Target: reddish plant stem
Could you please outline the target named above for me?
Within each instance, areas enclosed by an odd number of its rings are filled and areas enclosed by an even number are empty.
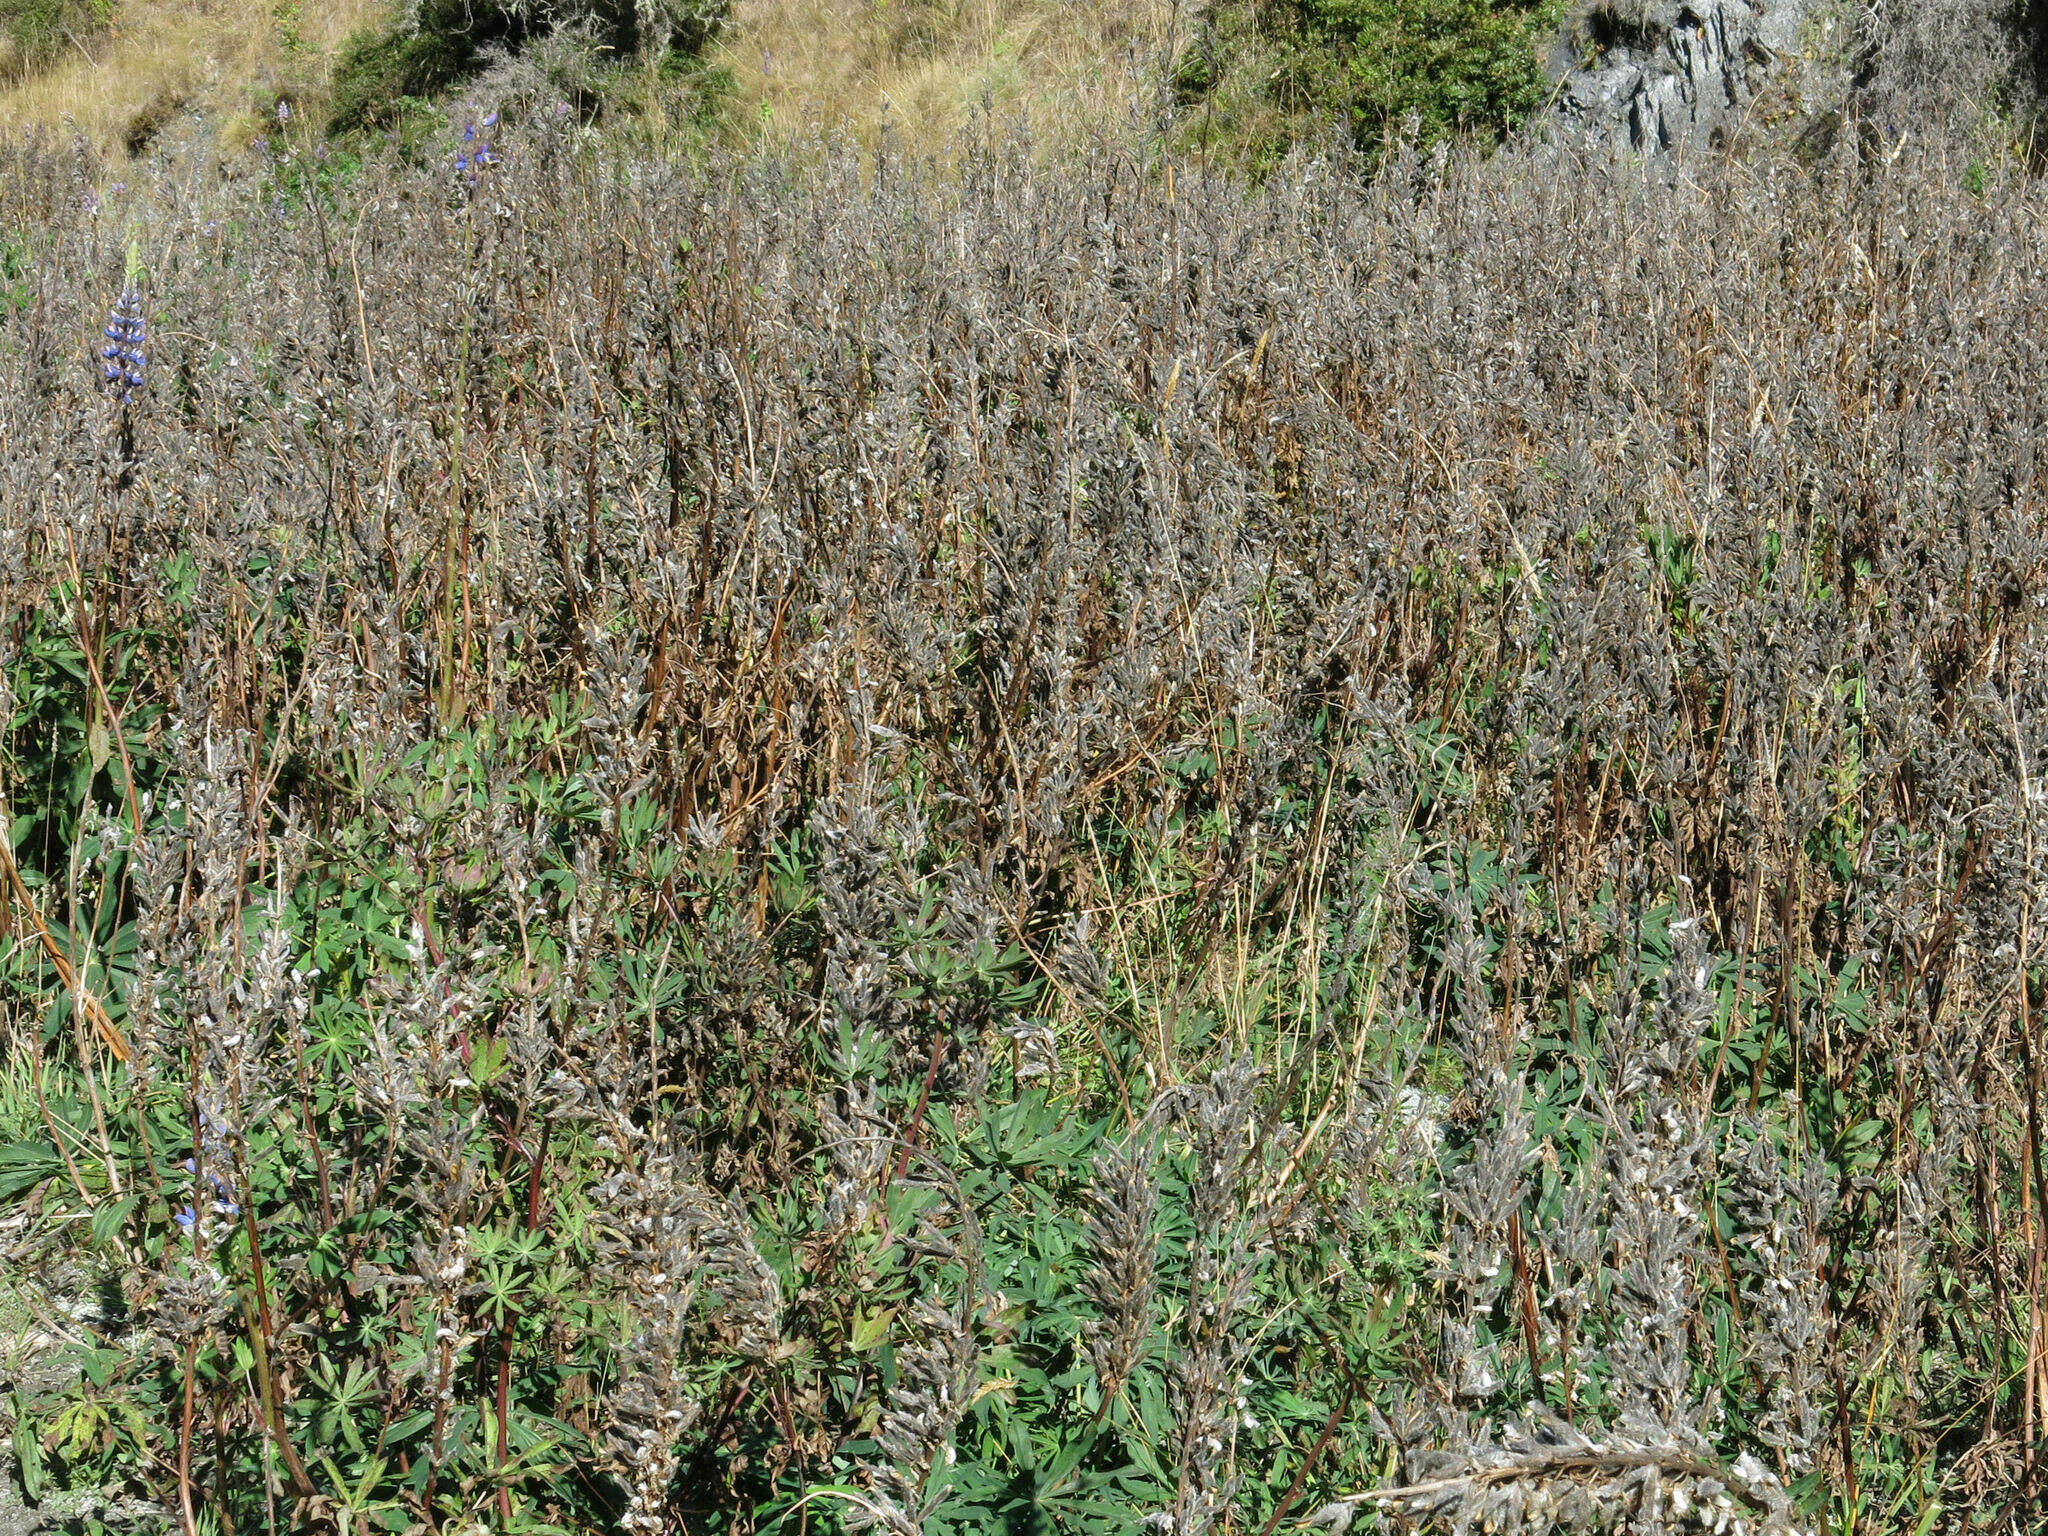
[[[926,1112],[938,1069],[945,1051],[947,1037],[941,1032],[934,1040],[931,1056],[918,1101],[903,1139],[903,1146],[890,1176],[891,1184],[902,1178],[917,1143],[922,1122]]]
[[[1540,1370],[1540,1342],[1534,1281],[1526,1250],[1519,1212],[1509,1215],[1508,1235],[1516,1283],[1518,1307],[1532,1379],[1531,1391],[1538,1403],[1543,1400],[1542,1381]]]
[[[1287,1490],[1259,1531],[1258,1536],[1272,1536],[1281,1522],[1299,1500],[1309,1477],[1350,1407],[1356,1379],[1348,1380],[1309,1452],[1304,1458]]]

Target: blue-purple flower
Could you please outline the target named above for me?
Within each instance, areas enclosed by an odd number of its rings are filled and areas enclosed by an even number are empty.
[[[110,313],[104,329],[105,341],[99,351],[102,390],[109,396],[118,395],[125,403],[145,384],[147,326],[139,293],[131,286],[125,288]]]
[[[498,122],[498,114],[494,111],[478,119],[467,120],[462,127],[453,160],[453,169],[458,179],[468,188],[475,189],[485,168],[502,163],[488,135]]]
[[[211,1198],[206,1202],[208,1217],[232,1219],[240,1214],[239,1204],[233,1199],[233,1186],[212,1168],[207,1168],[204,1181],[210,1191]],[[173,1214],[178,1226],[190,1231],[196,1227],[200,1219],[199,1200],[195,1200]],[[183,1168],[197,1180],[199,1170],[195,1159],[184,1159]],[[207,1118],[202,1110],[202,1145],[209,1139],[205,1130]]]

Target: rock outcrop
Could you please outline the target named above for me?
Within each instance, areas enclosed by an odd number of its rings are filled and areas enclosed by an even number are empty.
[[[1562,130],[1653,155],[1685,145],[1723,142],[1749,118],[1761,93],[1785,74],[1819,0],[1603,0],[1582,10],[1564,31],[1551,62],[1554,122]]]

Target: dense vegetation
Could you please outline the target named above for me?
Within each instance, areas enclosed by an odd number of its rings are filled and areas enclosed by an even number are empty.
[[[1540,67],[1566,10],[1563,0],[1216,0],[1172,18],[1161,44],[1173,61],[1172,89],[1185,145],[1201,154],[1265,164],[1297,138],[1321,136],[1332,122],[1346,124],[1358,149],[1375,156],[1404,133],[1427,145],[1460,133],[1492,141],[1541,105],[1548,89]],[[697,59],[731,18],[729,0],[578,0],[547,6],[515,0],[420,0],[389,23],[354,36],[335,61],[330,126],[339,133],[388,126],[508,53],[565,52],[612,67],[627,59],[676,63]],[[873,6],[873,19],[892,53],[915,57],[965,25],[958,6],[928,0]],[[637,94],[604,90],[602,67],[583,71],[593,85],[576,104],[587,115],[606,103],[644,107]],[[858,114],[871,104],[845,103]]]
[[[0,230],[17,231],[0,300],[0,1029],[0,1299],[37,1317],[44,1357],[14,1380],[11,1474],[29,1497],[129,1487],[182,1531],[1253,1532],[1319,1528],[2026,1531],[2038,1517],[2048,1376],[2039,848],[2048,770],[2048,552],[2041,494],[2048,194],[2017,165],[1921,138],[1863,162],[1850,135],[1814,173],[1765,161],[1663,180],[1499,158],[1296,159],[1256,190],[1136,153],[1051,166],[983,143],[952,178],[836,154],[643,163],[605,152],[550,100],[448,123],[431,157],[360,160],[280,131],[255,174],[193,176],[30,143],[0,151]]]
[[[1259,158],[1281,150],[1293,138],[1321,133],[1332,120],[1347,124],[1358,148],[1372,155],[1404,135],[1429,145],[1458,133],[1493,140],[1542,105],[1547,89],[1541,66],[1566,11],[1565,0],[1210,0],[1176,71],[1176,94],[1186,115],[1185,135],[1191,147]]]
[[[5,82],[40,65],[65,48],[86,52],[86,39],[95,39],[112,15],[111,0],[0,0],[0,82]]]
[[[433,98],[474,74],[493,55],[517,51],[539,40],[558,36],[593,53],[616,59],[642,55],[657,61],[672,54],[693,58],[716,33],[730,9],[729,0],[564,0],[560,3],[536,3],[532,0],[419,0],[392,23],[360,33],[345,46],[335,62],[331,127],[340,132],[383,126],[393,121],[410,103],[425,107]]]

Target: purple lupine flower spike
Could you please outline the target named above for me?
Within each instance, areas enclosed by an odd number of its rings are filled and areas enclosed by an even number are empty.
[[[102,391],[111,397],[117,394],[125,404],[145,385],[147,326],[139,293],[130,286],[124,290],[111,311],[103,332],[106,340],[99,350]]]
[[[478,118],[473,117],[464,121],[459,134],[458,146],[453,157],[453,169],[464,187],[474,192],[484,169],[503,163],[486,134],[498,123],[498,112],[493,111]],[[476,104],[470,103],[470,108],[473,113]]]

